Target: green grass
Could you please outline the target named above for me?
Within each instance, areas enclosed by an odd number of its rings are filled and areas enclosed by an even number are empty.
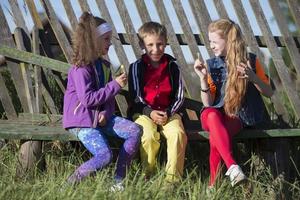
[[[163,199],[188,199],[192,200],[203,199],[272,199],[285,196],[284,197],[288,199],[300,199],[300,187],[299,182],[289,183],[279,178],[275,179],[270,175],[269,170],[265,169],[261,172],[250,170],[249,181],[245,185],[232,188],[229,183],[226,177],[223,177],[219,183],[216,191],[209,198],[206,193],[208,177],[208,169],[204,169],[208,164],[199,165],[197,163],[206,162],[206,160],[187,160],[185,173],[183,181],[179,184],[172,188],[168,187],[164,187],[164,172],[163,161],[157,172],[148,182],[144,180],[137,158],[133,164],[125,181],[126,190],[122,192],[114,193],[109,192],[108,188],[112,185],[112,180],[115,162],[95,175],[87,178],[81,184],[74,186],[65,186],[65,180],[86,157],[85,153],[79,150],[75,150],[69,146],[60,149],[53,145],[46,148],[45,156],[47,164],[47,169],[44,173],[36,170],[32,174],[22,178],[16,178],[17,145],[10,142],[0,150],[0,199],[94,199]],[[243,164],[252,166],[255,156]],[[192,157],[188,155],[188,159]]]

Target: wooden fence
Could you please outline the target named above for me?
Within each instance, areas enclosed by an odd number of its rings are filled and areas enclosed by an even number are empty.
[[[65,89],[65,75],[69,66],[66,62],[70,62],[72,53],[70,35],[78,20],[72,5],[75,1],[67,0],[56,1],[44,0],[39,1],[45,13],[46,20],[42,18],[37,9],[37,1],[24,0],[20,6],[20,1],[14,0],[7,0],[10,8],[0,5],[0,55],[5,56],[6,62],[0,66],[0,109],[8,119],[15,119],[20,112],[39,113],[49,113],[58,114],[62,112],[62,96]],[[186,95],[196,100],[200,100],[199,81],[191,65],[185,58],[182,48],[188,46],[194,60],[199,52],[201,60],[204,56],[203,51],[199,51],[199,46],[204,46],[210,56],[212,56],[207,35],[207,26],[212,21],[211,12],[204,0],[192,0],[188,1],[172,0],[167,1],[157,0],[151,0],[153,7],[149,8],[149,1],[137,0],[131,2],[136,8],[127,7],[124,0],[105,1],[101,0],[92,1],[98,8],[103,18],[113,25],[113,34],[119,37],[112,40],[115,51],[119,61],[127,67],[129,66],[129,59],[124,49],[125,46],[131,46],[135,57],[139,57],[142,53],[139,45],[135,26],[136,19],[132,19],[130,15],[132,9],[136,9],[142,23],[149,21],[154,17],[150,15],[155,11],[158,15],[161,23],[165,25],[168,31],[168,42],[172,52],[181,67],[186,88]],[[260,47],[266,47],[269,51],[278,76],[272,77],[275,89],[275,94],[271,99],[276,115],[288,121],[291,113],[299,120],[300,112],[299,89],[296,83],[299,83],[300,63],[299,47],[300,41],[299,32],[296,34],[289,31],[288,22],[282,10],[282,3],[288,4],[288,11],[292,16],[291,20],[296,28],[300,29],[300,3],[296,0],[268,1],[276,22],[281,32],[281,36],[273,36],[271,29],[263,10],[267,1],[259,0],[249,0],[251,8],[245,8],[242,0],[230,0],[250,50],[256,54],[261,61],[266,61]],[[116,27],[120,24],[114,24],[112,18],[113,14],[108,7],[108,3],[114,3],[121,18],[126,33],[117,33]],[[71,27],[67,28],[61,23],[53,7],[54,2],[62,4]],[[223,5],[229,1],[213,0],[218,16],[224,18],[228,17],[228,9]],[[263,35],[255,35],[247,13],[249,9],[253,11],[257,23]],[[177,33],[172,25],[173,17],[169,15],[167,10],[172,8],[176,14],[183,33]],[[28,29],[21,7],[25,7],[33,21],[34,25],[33,31]],[[4,10],[9,9],[17,28],[11,33]],[[121,113],[125,115],[126,103],[118,94],[117,100]],[[78,1],[81,11],[91,11],[89,3],[83,0]],[[195,33],[190,22],[190,15],[193,15],[199,32]],[[281,50],[285,50],[291,62],[285,62]],[[291,107],[286,106],[281,96],[287,96]],[[182,4],[189,5],[192,13],[188,13]],[[64,56],[57,55],[60,51]]]

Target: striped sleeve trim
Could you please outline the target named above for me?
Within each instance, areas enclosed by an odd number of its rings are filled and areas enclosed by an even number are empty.
[[[184,97],[184,93],[183,95],[184,91],[182,77],[180,70],[181,69],[178,69],[179,73],[179,84],[178,88],[177,99],[176,97],[177,100],[174,104],[171,109],[171,114],[173,114],[180,108],[183,103]]]
[[[135,90],[137,94],[136,94],[140,102],[145,103],[142,97],[141,96],[140,86],[138,77],[137,68],[138,70],[138,65],[141,61],[139,60],[133,64],[133,82],[134,90]]]

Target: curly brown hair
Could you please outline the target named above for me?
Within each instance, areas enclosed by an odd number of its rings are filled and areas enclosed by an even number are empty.
[[[215,32],[219,33],[222,38],[226,40],[226,44],[227,54],[225,59],[227,66],[227,74],[228,72],[227,80],[225,88],[224,107],[225,113],[230,116],[236,115],[241,106],[246,90],[248,83],[246,79],[242,79],[238,77],[239,75],[236,66],[242,63],[247,63],[247,47],[240,28],[238,24],[228,19],[220,19],[211,23],[208,28],[208,32]]]
[[[94,16],[88,12],[84,12],[81,16],[78,24],[72,38],[73,48],[73,53],[72,62],[75,66],[79,67],[89,65],[93,63],[97,58],[98,56],[98,50],[99,48],[97,42],[97,37],[96,30],[97,24]]]

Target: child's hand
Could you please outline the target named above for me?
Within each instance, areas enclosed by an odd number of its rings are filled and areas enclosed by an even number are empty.
[[[102,127],[106,125],[106,120],[104,115],[103,114],[99,114],[98,119],[99,117],[98,123],[100,127]]]
[[[194,65],[194,69],[196,73],[199,77],[202,80],[207,79],[207,70],[205,64],[203,63],[198,59],[196,59]]]
[[[247,61],[247,64],[243,63],[241,63],[237,66],[237,70],[239,75],[239,79],[240,78],[246,79],[252,82],[255,82],[256,80],[256,76],[253,70],[252,69],[252,68],[249,61]]]
[[[150,114],[151,119],[158,125],[165,125],[168,119],[167,113],[163,111],[153,110]]]
[[[127,84],[127,74],[126,73],[122,73],[122,74],[116,77],[115,79],[122,88]]]

